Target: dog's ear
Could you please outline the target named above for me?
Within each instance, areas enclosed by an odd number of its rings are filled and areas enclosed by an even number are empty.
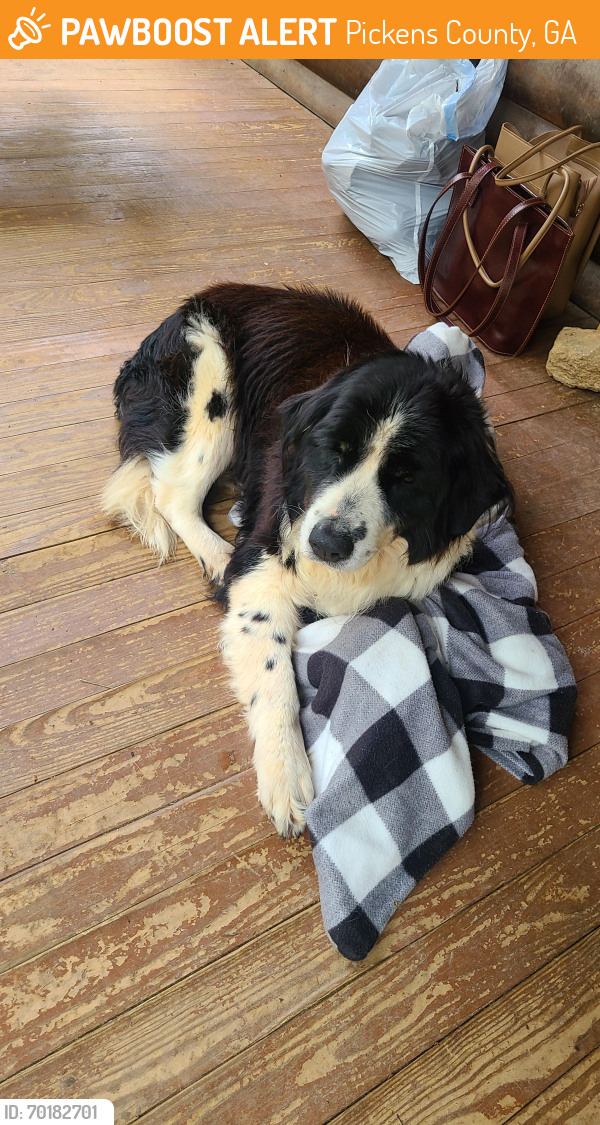
[[[307,439],[315,427],[326,415],[333,405],[336,396],[335,379],[322,386],[312,390],[292,396],[284,401],[279,408],[281,420],[280,435],[284,472],[298,466],[303,456]]]
[[[306,468],[306,451],[307,439],[313,429],[325,415],[334,399],[328,384],[313,390],[292,396],[283,402],[279,408],[281,420],[280,434],[284,491],[291,519],[299,515],[304,506],[307,483]]]
[[[289,397],[280,406],[281,428],[280,433],[283,453],[292,452],[302,444],[305,437],[324,414],[326,409],[327,387],[320,387],[315,389]]]
[[[449,546],[452,541],[468,533],[482,515],[498,505],[511,507],[513,499],[512,489],[497,458],[486,450],[486,455],[474,463],[463,463],[450,476],[447,490],[436,510],[430,510],[428,505],[424,502],[421,516],[405,534],[408,546],[409,563],[413,565],[442,554]]]
[[[451,476],[448,495],[448,531],[451,539],[458,538],[471,530],[481,516],[498,505],[511,506],[513,499],[512,488],[505,475],[494,448],[485,441],[477,444],[481,448],[469,450],[470,455],[464,456],[456,470]]]

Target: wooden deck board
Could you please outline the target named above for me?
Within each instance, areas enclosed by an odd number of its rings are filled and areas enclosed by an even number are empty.
[[[160,1098],[173,1097],[148,1113],[148,1120],[162,1123],[242,1120],[263,1124],[265,1105],[282,1120],[299,1117],[320,1125],[347,1104],[349,1090],[355,1098],[424,1050],[596,927],[600,844],[597,833],[573,844],[483,902],[469,908],[410,947],[380,960],[386,941],[376,954],[373,968],[340,963],[322,935],[296,927],[304,956],[299,957],[292,927],[280,945],[278,928],[260,950],[248,949],[250,974],[242,977],[235,962],[245,954],[232,955],[232,965],[217,961],[212,971],[220,980],[215,992],[201,988],[186,1001],[196,982],[193,977],[179,985],[167,1018],[164,995],[146,1003],[141,1014],[147,1021],[147,1037],[138,1037],[134,1012],[122,1018],[128,1026],[118,1052],[109,1028],[98,1031],[0,1087],[4,1096],[19,1096],[20,1091],[45,1088],[56,1097],[70,1075],[96,1092],[118,1086],[120,1120],[132,1120]],[[314,1004],[322,959],[334,959],[336,973],[350,982]],[[285,1016],[295,1013],[302,988],[309,1005],[289,1023]],[[202,1049],[209,1054],[209,1073],[202,1079]],[[485,957],[486,974],[475,971],[475,958]],[[277,1026],[264,1040],[271,1020]],[[584,859],[590,862],[583,876]],[[592,842],[598,854],[595,864]]]
[[[538,788],[525,788],[479,753],[474,754],[478,812],[473,828],[414,890],[364,964],[349,965],[331,949],[322,930],[315,873],[306,840],[283,843],[257,807],[249,741],[217,652],[219,609],[184,546],[159,570],[149,552],[103,519],[96,498],[115,462],[111,385],[122,361],[183,296],[216,279],[304,282],[342,287],[377,315],[400,347],[429,322],[417,288],[404,281],[341,214],[321,179],[320,152],[331,130],[239,61],[89,61],[68,66],[16,59],[3,63],[1,127],[7,179],[0,212],[5,270],[0,279],[0,640],[0,913],[3,917],[0,971],[0,1096],[98,1096],[114,1099],[119,1125],[143,1115],[150,1125],[191,1122],[370,1125],[445,1125],[450,1122],[595,1125],[599,1102],[597,975],[600,849],[600,402],[547,378],[544,358],[561,323],[594,324],[573,305],[559,321],[542,327],[524,357],[488,356],[487,400],[517,499],[517,518],[527,556],[538,572],[540,599],[573,661],[580,693],[568,767]],[[231,537],[228,493],[220,491],[209,514],[214,526]]]
[[[600,1117],[600,1048],[598,1048],[576,1065],[532,1102],[521,1112],[510,1119],[513,1125],[573,1125],[594,1125]]]
[[[593,826],[580,818],[581,793],[587,789],[598,806],[600,795],[600,751],[569,765],[562,789],[556,784],[542,803],[525,789],[514,793],[510,801],[495,805],[479,818],[472,840],[458,846],[430,875],[390,927],[388,935],[368,961],[371,966],[438,927],[470,904],[530,869]],[[54,953],[40,955],[4,977],[5,996],[0,993],[0,1025],[6,1026],[4,1050],[24,1062],[22,1048],[11,1047],[11,1014],[27,1032],[30,1061],[67,1041],[95,1026],[90,1004],[108,1016],[140,1002],[146,994],[129,959],[115,963],[114,934],[133,951],[140,940],[138,924],[149,934],[148,906],[139,906],[132,912],[125,901],[119,907],[128,914],[115,923],[109,921],[90,935],[70,940]],[[279,933],[275,946],[295,950],[294,930],[305,946],[315,949],[319,970],[311,962],[302,970],[315,977],[312,995],[323,996],[356,973],[328,949],[321,927],[310,853],[294,844],[281,847],[273,838],[266,845],[273,860],[302,877],[303,897],[295,890],[297,910],[310,908],[306,917],[294,917]],[[180,902],[189,903],[190,887],[186,884],[170,893],[173,924],[164,932],[157,928],[152,941],[152,961],[161,965],[161,987],[168,986],[199,967],[189,947],[192,908]],[[213,891],[217,877],[224,883],[224,874],[217,870],[194,882],[196,901],[212,904],[213,928],[222,934],[235,911],[230,893],[217,909],[221,897]],[[259,931],[251,912],[261,917],[267,907],[257,884],[246,900],[247,916],[253,932]],[[54,1028],[55,1014],[65,990],[73,997],[67,1028]],[[245,969],[236,961],[240,979],[248,980],[259,950],[255,944],[243,955],[248,960]],[[465,886],[464,851],[478,858],[477,876]],[[294,975],[292,965],[274,967],[267,975],[275,983]],[[46,1001],[34,1010],[30,1001],[44,979]],[[205,926],[199,926],[192,944],[196,958]],[[86,848],[64,856],[66,863],[80,862]],[[100,888],[107,883],[98,859],[94,861]],[[54,879],[44,873],[51,865],[35,869],[45,883]],[[203,993],[209,984],[206,972],[196,984]],[[261,948],[270,952],[272,934],[261,939]],[[295,980],[294,988],[305,1003],[308,994]],[[18,915],[25,946],[27,925]],[[164,897],[151,910],[165,912]],[[264,880],[273,879],[270,865],[265,865]],[[237,943],[250,935],[236,929]],[[94,974],[81,968],[84,964],[96,966]],[[56,941],[64,941],[64,930],[54,935]],[[239,871],[248,869],[246,852]],[[109,1035],[115,1041],[118,1033],[114,1025]],[[262,973],[256,974],[253,987],[258,987]],[[309,925],[310,942],[304,932]],[[19,996],[19,1014],[14,1011]],[[78,979],[75,1001],[75,973]],[[63,864],[61,879],[66,882]]]
[[[571,1110],[579,1099],[591,1115],[580,1119],[580,1125],[593,1125],[599,1102],[598,1050],[571,1069],[589,1043],[597,1041],[597,993],[600,988],[599,968],[600,938],[597,930],[470,1021],[374,1092],[334,1119],[336,1125],[416,1125],[425,1125],[434,1121],[481,1121],[491,1125],[503,1125],[507,1122],[552,1125],[569,1125],[578,1118],[557,1114],[558,1104]],[[553,1084],[537,1099],[534,1094],[549,1083]],[[523,1112],[514,1113],[533,1097]],[[546,1106],[547,1116],[540,1110]]]

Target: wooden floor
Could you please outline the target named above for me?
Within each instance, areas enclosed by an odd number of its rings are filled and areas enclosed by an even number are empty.
[[[0,826],[2,936],[0,1097],[109,1097],[120,1125],[140,1117],[150,1125],[323,1125],[502,1125],[598,1125],[600,1108],[600,399],[548,380],[543,362],[557,326],[546,327],[522,359],[489,358],[487,392],[504,460],[517,491],[519,528],[540,582],[540,598],[573,662],[581,690],[568,767],[538,788],[526,788],[477,756],[478,816],[471,830],[409,897],[366,962],[351,965],[333,951],[322,930],[314,871],[307,842],[281,842],[257,806],[247,738],[216,650],[219,610],[185,548],[159,570],[146,550],[103,519],[95,497],[115,462],[111,385],[121,362],[182,297],[216,279],[333,284],[361,298],[401,345],[427,321],[419,294],[349,224],[325,190],[318,156],[331,130],[240,62],[38,62],[2,62],[1,329],[1,683],[2,733]],[[220,499],[213,519],[223,527],[230,501]],[[594,325],[572,308],[569,322]]]

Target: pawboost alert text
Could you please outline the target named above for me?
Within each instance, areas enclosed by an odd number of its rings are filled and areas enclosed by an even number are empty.
[[[175,19],[165,18],[127,17],[121,25],[113,24],[109,27],[104,19],[62,17],[62,45],[77,43],[82,47],[91,44],[98,46],[166,46],[173,43],[185,47],[191,46],[204,47],[217,42],[220,46],[295,47],[335,47],[335,38],[344,35],[346,44],[358,43],[379,46],[433,45],[438,43],[451,45],[517,47],[518,53],[535,48],[535,30],[511,24],[503,27],[468,27],[456,19],[449,20],[443,29],[405,28],[391,25],[385,20],[376,26],[371,26],[359,19],[338,20],[331,17],[236,19],[220,16]],[[577,43],[571,21],[548,20],[536,34],[547,44],[558,46],[567,43]]]

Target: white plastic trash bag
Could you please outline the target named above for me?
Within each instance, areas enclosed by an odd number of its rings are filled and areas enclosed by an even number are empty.
[[[382,254],[390,257],[399,273],[409,281],[418,282],[417,263],[419,236],[425,217],[439,191],[456,171],[464,142],[475,148],[484,143],[483,132],[501,94],[508,60],[481,59],[477,68],[467,59],[393,59],[384,61],[332,134],[323,152],[323,168],[329,190],[353,223],[376,245]],[[451,193],[446,194],[433,215],[427,244],[434,244],[444,222]]]

